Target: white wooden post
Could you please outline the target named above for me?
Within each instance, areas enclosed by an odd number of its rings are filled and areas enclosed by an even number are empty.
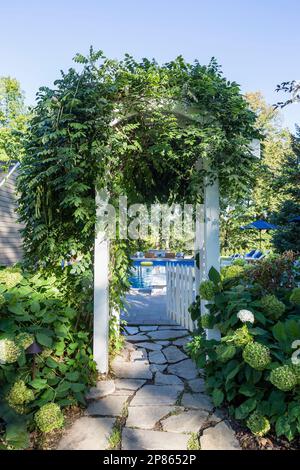
[[[97,365],[98,372],[104,374],[108,373],[109,341],[109,241],[105,237],[104,233],[98,230],[99,217],[104,216],[99,209],[99,196],[97,193],[96,198],[96,233],[94,251],[94,309],[93,352],[94,359]]]
[[[219,222],[220,214],[219,191],[219,182],[216,174],[213,184],[209,184],[208,178],[205,177],[204,185],[205,183],[204,192],[204,217],[205,215],[204,224],[204,259],[205,269],[203,269],[203,278],[207,279],[209,271],[213,266],[218,271],[220,271],[220,233]],[[216,329],[207,330],[207,339],[220,339],[220,332]],[[204,301],[202,304],[202,314],[207,313]]]
[[[196,224],[195,249],[195,254],[199,253],[199,269],[195,268],[195,281],[196,295],[197,295],[200,283],[208,278],[209,269],[213,266],[218,272],[220,269],[220,250],[219,227],[220,208],[219,205],[219,185],[216,173],[213,184],[208,176],[204,178],[204,203],[203,214],[201,213],[200,219]],[[220,333],[216,330],[207,330],[207,339],[220,339]],[[201,315],[207,314],[206,301],[201,300]],[[202,162],[199,160],[198,165],[199,169],[203,164],[206,171],[208,168],[207,162]]]
[[[220,229],[219,225],[220,213],[220,201],[218,176],[216,172],[212,185],[208,177],[204,177],[204,223],[199,222],[196,226],[195,249],[195,253],[199,252],[200,256],[200,271],[195,267],[196,294],[198,291],[199,286],[198,284],[207,279],[210,268],[213,267],[220,272]],[[260,141],[253,138],[249,146],[251,152],[256,158],[260,158]],[[215,329],[211,330],[207,330],[207,338],[220,340],[220,332]],[[201,301],[201,315],[207,314],[206,301]],[[205,168],[208,170],[207,162],[203,162]],[[201,162],[199,159],[198,166],[201,167]]]

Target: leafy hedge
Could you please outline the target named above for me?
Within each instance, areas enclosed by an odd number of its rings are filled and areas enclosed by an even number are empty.
[[[84,329],[77,310],[69,302],[55,275],[46,277],[40,272],[32,274],[9,268],[0,271],[0,413],[2,422],[0,438],[6,446],[14,448],[27,448],[29,441],[28,432],[36,428],[45,433],[62,426],[63,418],[61,408],[72,405],[85,403],[84,393],[95,380],[95,365],[92,358],[91,339],[90,334]],[[40,352],[34,355],[29,352],[33,344]]]
[[[232,416],[245,422],[251,431],[258,436],[266,434],[270,429],[275,430],[277,436],[284,436],[290,440],[300,434],[300,365],[297,364],[299,343],[294,342],[300,339],[300,304],[299,269],[294,254],[288,253],[278,257],[274,257],[261,262],[253,267],[245,267],[236,276],[232,276],[232,270],[242,266],[233,266],[224,269],[221,275],[212,268],[208,280],[200,287],[200,291],[209,302],[207,306],[209,313],[201,318],[197,306],[191,308],[192,318],[199,322],[199,330],[189,347],[191,355],[199,367],[205,367],[207,388],[216,406],[227,405]],[[219,328],[221,335],[221,341],[207,340],[204,328]]]

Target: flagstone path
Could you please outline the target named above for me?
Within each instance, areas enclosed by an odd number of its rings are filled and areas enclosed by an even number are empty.
[[[96,387],[92,388],[87,396],[88,404],[84,417],[79,418],[65,434],[59,444],[58,449],[90,450],[118,449],[123,450],[190,450],[239,450],[240,446],[223,412],[215,409],[213,404],[205,392],[203,373],[197,369],[186,353],[185,346],[190,339],[189,332],[178,326],[171,325],[157,326],[126,326],[126,338],[124,350],[113,360],[112,367],[114,379],[99,381]]]

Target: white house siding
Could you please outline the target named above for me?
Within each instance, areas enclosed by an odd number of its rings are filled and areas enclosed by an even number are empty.
[[[17,172],[15,170],[0,188],[0,266],[5,265],[7,266],[16,263],[22,259],[22,240],[19,231],[22,226],[18,221],[16,211],[17,206],[16,183]],[[0,173],[0,180],[1,182],[6,175]]]

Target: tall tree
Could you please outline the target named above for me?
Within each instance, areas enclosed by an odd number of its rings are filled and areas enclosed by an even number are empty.
[[[256,126],[261,134],[261,156],[254,168],[254,174],[255,184],[249,186],[245,192],[243,199],[237,202],[223,201],[223,213],[221,221],[221,232],[223,252],[227,254],[235,251],[238,252],[257,247],[259,235],[252,231],[241,231],[240,227],[256,219],[268,219],[272,213],[278,209],[286,196],[277,190],[276,183],[281,174],[282,167],[286,165],[291,152],[291,137],[289,131],[282,128],[280,112],[272,106],[267,104],[263,96],[260,92],[246,93],[246,98],[251,109],[255,112],[257,117]],[[262,245],[264,249],[270,248],[270,244],[271,234],[265,234],[263,238],[264,242]]]
[[[24,153],[23,146],[23,139],[28,120],[28,114],[24,102],[24,96],[21,90],[19,82],[15,79],[10,77],[0,77],[0,160],[1,164],[0,169],[4,167],[13,161],[17,161],[21,159]]]
[[[277,181],[277,192],[281,194],[283,199],[284,199],[278,211],[273,214],[273,221],[281,227],[273,235],[272,241],[276,250],[280,252],[291,250],[300,253],[300,221],[296,221],[295,218],[300,216],[300,127],[296,125],[296,134],[292,136],[292,151],[288,157],[287,164],[282,167],[281,174]],[[294,218],[295,222],[291,222]]]

